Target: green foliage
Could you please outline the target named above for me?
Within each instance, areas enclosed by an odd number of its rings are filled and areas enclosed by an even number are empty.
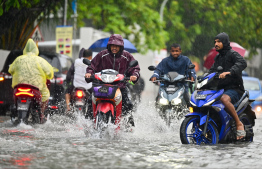
[[[261,35],[261,22],[262,14],[261,12],[262,4],[261,0],[220,0],[215,1],[211,0],[174,0],[168,2],[165,12],[165,19],[167,23],[167,30],[171,38],[168,44],[175,42],[180,43],[185,53],[195,55],[201,58],[213,47],[213,39],[219,32],[225,32],[229,34],[230,40],[238,43],[247,49],[251,50],[251,55],[256,53],[256,49],[261,47],[262,36]]]
[[[157,4],[157,0],[131,0],[127,1],[109,0],[106,1],[102,0],[93,1],[91,0],[83,0],[78,2],[78,12],[80,24],[82,27],[84,23],[80,21],[85,18],[91,19],[93,24],[96,29],[102,29],[103,31],[120,34],[132,41],[140,52],[146,52],[147,49],[158,49],[165,48],[165,43],[168,39],[168,33],[164,29],[164,24],[159,21],[160,17],[158,11],[154,10]],[[128,38],[132,36],[134,38]]]
[[[57,11],[63,6],[63,1],[57,0],[2,0],[0,3],[1,4],[0,9],[0,29],[1,27],[0,36],[0,49],[4,49],[8,50],[19,49],[23,48],[26,42],[30,36],[36,25],[33,24],[38,24],[44,19],[49,18],[49,14],[53,14],[56,16]]]
[[[139,52],[146,52],[149,48],[154,50],[168,47],[173,43],[180,43],[184,54],[189,55],[193,55],[202,58],[213,46],[214,37],[221,32],[229,33],[230,41],[236,42],[251,51],[251,55],[256,53],[256,49],[262,47],[262,26],[261,22],[262,14],[262,0],[203,0],[168,0],[165,6],[164,11],[163,22],[160,21],[159,10],[163,0],[94,0],[77,0],[78,27],[85,26],[86,19],[91,20],[94,28],[108,32],[121,34],[124,38],[128,38],[138,48]],[[59,9],[63,8],[64,4],[64,0],[2,0],[0,3],[0,29],[4,28],[0,35],[0,48],[10,49],[18,47],[10,44],[16,44],[18,39],[20,46],[30,32],[23,32],[24,38],[21,39],[22,30],[28,20],[28,27],[32,30],[33,21],[44,19],[51,13],[56,14]],[[68,0],[68,19],[73,12],[71,8],[71,4],[72,0]],[[2,42],[6,42],[4,47]]]

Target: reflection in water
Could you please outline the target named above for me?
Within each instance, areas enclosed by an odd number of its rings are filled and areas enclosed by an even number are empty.
[[[11,164],[15,166],[20,166],[24,169],[27,169],[27,165],[28,166],[30,165],[32,160],[36,158],[35,156],[31,155],[24,154],[22,155],[21,155],[15,158],[11,158],[10,161]]]

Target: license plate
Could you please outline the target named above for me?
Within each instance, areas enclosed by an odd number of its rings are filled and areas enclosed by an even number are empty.
[[[167,93],[168,92],[172,92],[176,91],[176,88],[166,88]]]
[[[98,89],[99,92],[104,93],[108,93],[108,88],[102,87]]]
[[[17,110],[28,110],[28,108],[25,104],[25,106],[21,105],[17,107]]]
[[[206,96],[208,95],[196,95],[196,99],[206,99]]]
[[[74,104],[79,105],[84,105],[84,102],[82,101],[76,101],[76,103]]]

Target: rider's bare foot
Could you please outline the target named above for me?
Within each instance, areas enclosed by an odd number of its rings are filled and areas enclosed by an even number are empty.
[[[67,105],[67,111],[70,111],[71,110],[69,105],[68,107]]]
[[[244,126],[242,122],[241,121],[238,125],[237,123],[236,129],[237,127],[237,140],[239,140],[245,137],[245,131]]]

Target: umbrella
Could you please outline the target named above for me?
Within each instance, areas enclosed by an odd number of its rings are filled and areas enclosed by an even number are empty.
[[[95,52],[100,52],[102,50],[106,49],[108,41],[109,41],[109,37],[107,38],[100,39],[93,43],[89,48],[90,49]],[[136,53],[137,51],[136,47],[128,40],[127,39],[123,39],[124,41],[124,50],[125,50],[131,53]]]
[[[214,59],[215,57],[218,53],[215,48],[213,48],[208,52],[207,57],[204,63],[204,67],[207,67],[205,68],[210,69],[214,62]],[[230,42],[230,46],[231,46],[233,50],[237,51],[240,55],[244,57],[246,51],[247,50],[238,44],[239,43],[234,42]]]

